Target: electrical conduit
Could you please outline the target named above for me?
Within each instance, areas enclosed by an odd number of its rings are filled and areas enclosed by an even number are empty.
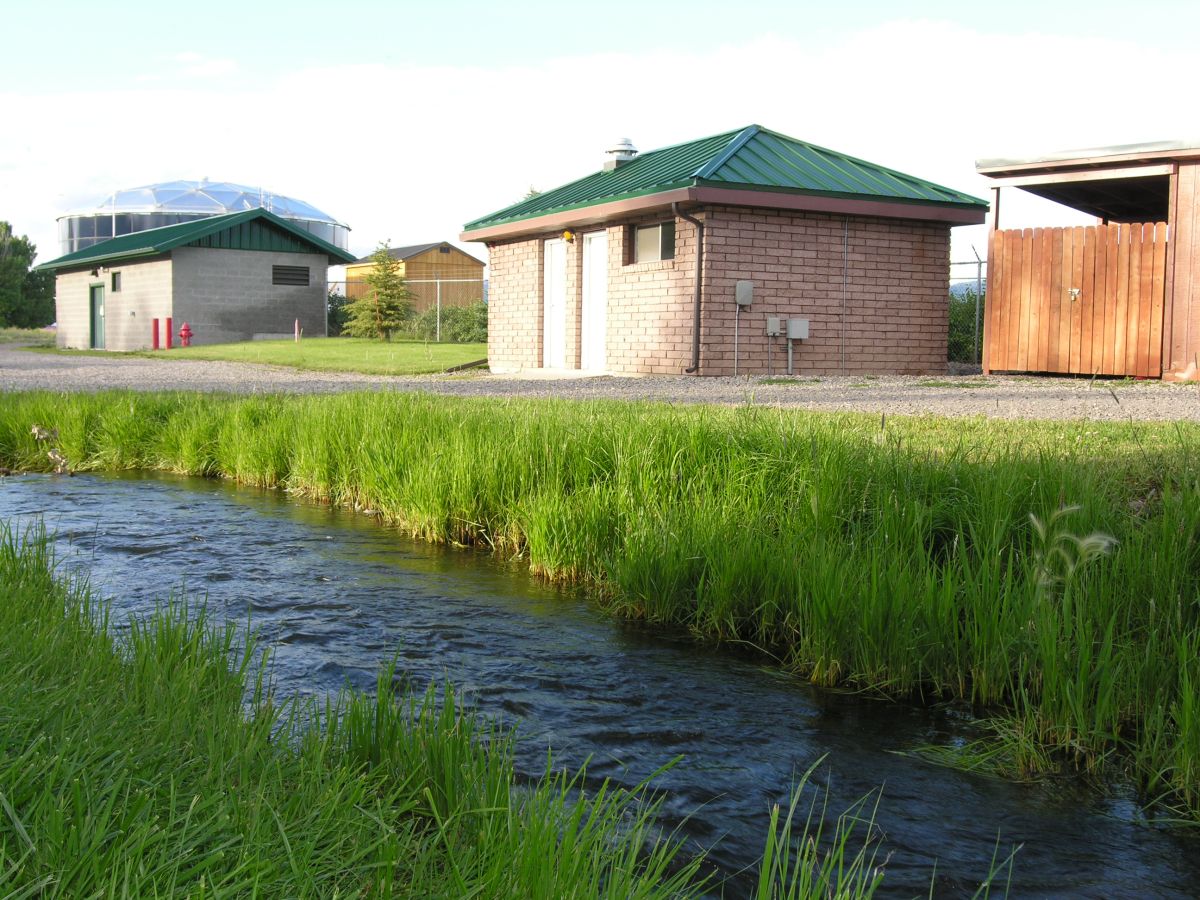
[[[699,374],[700,360],[700,337],[702,293],[702,274],[704,235],[704,223],[700,220],[681,210],[677,202],[672,202],[672,209],[673,214],[696,226],[696,253],[695,260],[692,353],[691,366],[685,369],[686,374]]]

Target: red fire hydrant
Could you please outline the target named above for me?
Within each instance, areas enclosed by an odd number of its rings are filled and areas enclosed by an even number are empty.
[[[193,335],[193,332],[188,323],[184,322],[179,333],[181,344],[184,348],[190,346],[190,342]]]

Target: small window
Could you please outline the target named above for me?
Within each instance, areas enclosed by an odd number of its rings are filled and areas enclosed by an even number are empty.
[[[310,286],[310,271],[308,267],[300,266],[285,266],[277,265],[272,267],[272,281],[273,285]]]
[[[111,291],[114,293],[121,291],[121,272],[111,272]]]
[[[639,226],[634,229],[634,263],[675,259],[675,225],[673,221],[647,226]]]
[[[451,248],[447,246],[443,246],[439,248],[439,253],[444,254],[450,254]]]

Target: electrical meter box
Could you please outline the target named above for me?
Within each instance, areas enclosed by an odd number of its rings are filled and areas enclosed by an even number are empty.
[[[782,319],[779,317],[767,316],[766,332],[768,336],[779,336],[783,334]]]
[[[790,340],[807,340],[809,336],[809,320],[804,318],[791,318],[787,320],[787,338]]]
[[[746,307],[751,305],[753,294],[753,281],[745,280],[740,280],[735,283],[735,296],[736,302],[739,307]]]

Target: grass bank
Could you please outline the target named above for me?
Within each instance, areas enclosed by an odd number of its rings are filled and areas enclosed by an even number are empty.
[[[645,796],[601,788],[582,800],[577,779],[550,771],[537,785],[519,785],[514,777],[511,742],[460,708],[451,692],[397,699],[389,672],[382,673],[376,698],[347,694],[332,703],[270,703],[250,648],[238,646],[234,628],[215,629],[177,605],[113,638],[103,613],[82,590],[54,581],[44,540],[21,541],[0,529],[0,826],[0,894],[6,897],[286,896],[291,897],[668,897],[697,895],[696,863],[675,861],[677,844],[658,835]]]
[[[292,340],[268,340],[174,348],[169,351],[137,351],[127,355],[159,359],[185,359],[239,362],[286,366],[310,371],[345,372],[395,376],[440,373],[452,367],[487,358],[487,344],[459,344],[404,340],[385,342],[345,337],[332,338],[306,337],[298,343]],[[108,353],[108,351],[63,351],[59,353]]]
[[[1182,424],[1155,425],[876,418],[777,411],[363,395],[311,398],[121,394],[94,395],[8,394],[0,411],[0,464],[33,470],[51,466],[29,431],[33,423],[59,428],[61,450],[79,470],[141,468],[226,477],[363,509],[417,537],[485,546],[527,557],[534,569],[551,577],[592,582],[615,614],[686,626],[700,635],[752,644],[820,684],[852,686],[923,699],[962,701],[995,718],[1003,752],[975,747],[957,760],[1024,775],[1068,764],[1096,772],[1130,774],[1149,798],[1161,798],[1192,819],[1200,815],[1200,499],[1195,462],[1200,427]]]
[[[80,583],[57,580],[44,533],[17,534],[0,521],[0,832],[0,892],[5,898],[226,896],[480,898],[692,898],[720,887],[699,872],[703,859],[679,857],[680,844],[655,826],[657,802],[644,787],[632,792],[586,784],[584,773],[556,772],[548,759],[544,777],[532,784],[516,780],[511,739],[460,706],[451,689],[397,697],[392,671],[383,670],[372,698],[347,691],[334,700],[273,702],[254,648],[234,626],[212,627],[202,611],[172,604],[114,634],[105,610]],[[827,827],[820,793],[807,789],[815,765],[798,780],[789,809],[775,808],[764,822],[765,847],[752,896],[766,900],[871,897],[885,878],[873,813],[866,797]],[[1007,860],[986,878],[975,896],[985,897],[1008,866]]]

